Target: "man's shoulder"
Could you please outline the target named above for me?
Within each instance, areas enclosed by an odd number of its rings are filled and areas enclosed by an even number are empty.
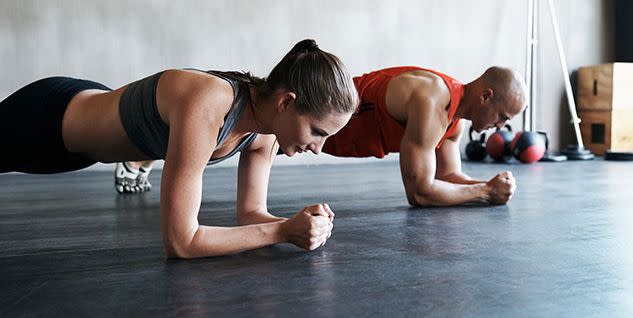
[[[398,120],[406,122],[412,114],[423,117],[433,117],[436,113],[444,111],[445,106],[449,104],[450,100],[450,92],[444,80],[438,75],[428,71],[420,70],[413,70],[402,74],[394,78],[387,89],[386,100],[387,107],[391,115]]]
[[[451,97],[450,91],[443,78],[433,72],[425,71],[417,71],[402,79],[406,82],[401,85],[407,86],[410,93],[410,101],[407,106],[413,108],[408,111],[407,125],[411,124],[421,130],[421,133],[430,134],[431,141],[436,143],[438,138],[440,138],[446,128],[447,108],[450,103]]]
[[[450,100],[450,92],[448,87],[443,78],[433,72],[421,70],[416,70],[414,71],[404,73],[394,79],[392,85],[396,90],[400,91],[414,99],[428,99],[436,101]]]

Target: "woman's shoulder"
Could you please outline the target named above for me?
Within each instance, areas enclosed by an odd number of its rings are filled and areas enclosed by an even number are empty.
[[[277,137],[273,134],[257,134],[256,138],[254,139],[249,148],[249,150],[268,149],[273,149],[273,147],[276,147]]]
[[[194,70],[169,69],[164,71],[158,83],[156,96],[159,101],[171,105],[177,105],[177,109],[185,109],[192,107],[200,111],[203,108],[208,108],[222,118],[230,109],[234,99],[233,87],[227,81],[208,73]]]
[[[209,73],[196,70],[172,69],[164,70],[159,83],[159,87],[162,82],[168,86],[172,91],[186,93],[205,93],[209,95],[216,95],[220,97],[227,95],[232,98],[233,96],[233,89],[229,82],[215,75]]]

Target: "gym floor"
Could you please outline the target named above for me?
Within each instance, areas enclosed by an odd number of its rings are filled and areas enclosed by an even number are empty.
[[[510,204],[503,206],[470,206],[420,209],[407,206],[396,161],[365,164],[273,167],[268,208],[279,215],[289,216],[306,204],[329,202],[336,214],[334,232],[326,247],[307,253],[287,243],[231,256],[191,260],[168,260],[163,257],[159,220],[159,172],[152,174],[153,191],[139,195],[116,195],[110,172],[88,171],[46,176],[11,174],[0,175],[0,316],[62,317],[67,316],[252,316],[476,316],[493,317],[560,316],[583,317],[591,316],[630,317],[633,312],[633,254],[632,163],[597,160],[582,162],[519,164],[464,163],[464,170],[476,178],[487,178],[504,169],[512,170],[519,181],[517,192]],[[211,168],[206,171],[203,201],[199,217],[201,224],[235,226],[234,208],[236,175],[235,168]]]

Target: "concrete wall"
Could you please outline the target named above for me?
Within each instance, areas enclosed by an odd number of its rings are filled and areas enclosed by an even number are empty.
[[[2,0],[0,6],[0,99],[37,78],[52,75],[65,75],[91,79],[116,87],[165,68],[238,69],[264,76],[297,40],[315,37],[322,48],[338,55],[355,75],[379,68],[397,65],[418,65],[437,69],[466,82],[475,78],[488,66],[496,64],[512,67],[523,72],[525,68],[527,1],[487,0],[474,1],[456,0],[430,1],[340,1],[336,0],[308,1],[197,0],[177,1],[15,0]],[[555,0],[570,71],[579,66],[609,61],[611,57],[611,1],[589,0]],[[566,144],[574,137],[567,123],[569,116],[563,98],[563,84],[546,2],[541,0],[539,84],[537,128],[547,130],[551,135],[554,149]],[[277,164],[339,162],[351,160],[304,154],[293,158],[279,158]],[[513,121],[514,129],[521,128],[521,117]],[[225,164],[235,165],[235,159]]]

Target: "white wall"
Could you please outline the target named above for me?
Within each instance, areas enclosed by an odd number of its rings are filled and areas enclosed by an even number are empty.
[[[436,69],[466,82],[475,78],[487,67],[494,64],[509,66],[521,71],[525,69],[527,1],[488,0],[472,1],[458,0],[430,1],[292,1],[272,0],[264,1],[242,0],[135,1],[57,0],[2,0],[0,7],[0,99],[37,78],[53,75],[67,75],[99,81],[111,87],[117,87],[162,69],[189,67],[205,69],[224,69],[249,70],[264,77],[292,45],[303,38],[315,38],[321,47],[338,55],[355,75],[379,68],[398,65],[417,65]],[[582,65],[606,62],[611,56],[610,23],[610,1],[588,0],[555,0],[570,71]],[[549,131],[555,148],[572,140],[571,129],[560,126],[570,118],[562,101],[563,85],[545,0],[541,2],[539,88],[537,128]],[[326,156],[301,155],[293,158],[279,158],[277,164],[339,162],[350,162],[350,159],[336,159]],[[521,127],[521,118],[513,120],[514,129]],[[237,160],[230,160],[227,165],[235,165]]]

